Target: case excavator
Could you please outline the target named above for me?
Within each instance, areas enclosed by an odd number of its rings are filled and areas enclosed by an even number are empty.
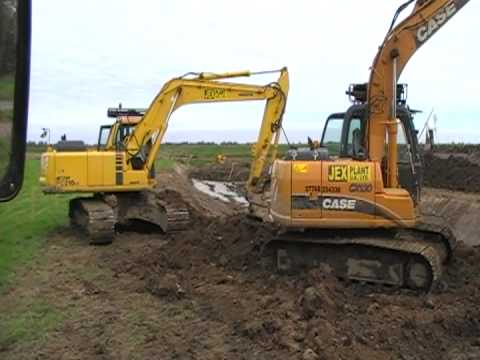
[[[107,115],[117,119],[112,125],[101,125],[98,146],[88,148],[82,141],[62,141],[51,147],[41,156],[41,173],[40,182],[45,194],[72,193],[86,193],[87,195],[71,199],[69,207],[71,224],[85,231],[91,244],[111,243],[117,226],[134,221],[146,222],[158,226],[165,232],[182,230],[188,227],[190,218],[189,210],[180,194],[168,188],[164,191],[154,191],[155,181],[154,164],[171,115],[178,108],[186,104],[266,100],[262,126],[258,136],[257,145],[253,150],[256,158],[250,176],[252,183],[257,183],[263,175],[261,171],[269,156],[276,157],[276,147],[271,147],[273,143],[277,144],[289,88],[289,80],[287,68],[278,70],[253,73],[246,71],[219,74],[211,73],[189,73],[166,83],[147,109],[123,108],[110,108]],[[226,79],[269,73],[279,73],[278,80],[264,86],[227,82]]]
[[[414,1],[410,0],[400,7],[372,65],[369,83],[351,85],[347,93],[354,103],[346,112],[333,114],[327,120],[319,147],[309,139],[310,147],[289,151],[285,158],[274,160],[270,186],[265,206],[269,208],[267,218],[283,228],[281,234],[265,248],[270,251],[279,270],[288,271],[317,266],[321,263],[327,263],[339,277],[359,281],[425,290],[440,282],[444,265],[451,259],[455,246],[455,237],[445,221],[433,214],[419,214],[417,210],[422,182],[422,163],[413,122],[413,112],[406,104],[407,87],[397,82],[405,66],[414,53],[466,4],[469,0],[416,0],[412,12],[396,25],[398,16]],[[257,213],[258,204],[250,208],[252,215],[265,216]]]

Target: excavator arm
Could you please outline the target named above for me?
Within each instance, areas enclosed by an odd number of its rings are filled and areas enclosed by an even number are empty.
[[[367,135],[368,133],[368,151],[370,160],[381,161],[384,155],[386,138],[384,134],[388,133],[388,155],[387,160],[388,168],[387,187],[394,188],[398,186],[397,171],[397,152],[396,148],[397,118],[397,82],[403,70],[410,59],[420,47],[424,44],[464,6],[470,0],[417,0],[411,14],[395,27],[395,22],[402,11],[416,0],[408,0],[397,10],[390,29],[374,60],[371,70],[370,80],[368,84],[368,99],[369,113]]]
[[[248,185],[254,187],[265,166],[270,150],[273,144],[272,158],[276,157],[276,151],[282,119],[285,109],[289,86],[289,80],[287,68],[279,69],[280,75],[278,81],[264,86],[224,82],[218,81],[230,78],[255,75],[247,71],[235,73],[218,74],[206,73],[196,74],[195,78],[188,79],[183,77],[174,79],[165,84],[146,112],[142,120],[136,127],[134,131],[126,140],[126,145],[128,156],[127,160],[135,165],[132,166],[151,168],[154,162],[161,145],[162,140],[167,129],[169,120],[173,112],[183,105],[199,103],[226,102],[266,100],[266,104],[262,123],[256,144],[253,153],[253,158]]]

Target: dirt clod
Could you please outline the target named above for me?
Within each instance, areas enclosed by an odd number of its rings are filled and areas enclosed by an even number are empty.
[[[302,359],[305,360],[318,360],[319,358],[318,356],[312,349],[308,348],[303,354]]]
[[[152,294],[159,297],[171,299],[171,300],[180,298],[185,295],[185,290],[182,288],[176,275],[172,274],[167,274],[160,277],[155,276],[151,276],[147,279],[146,284],[146,290]]]
[[[307,318],[311,318],[320,307],[321,306],[321,302],[320,295],[316,289],[312,287],[309,287],[305,289],[303,297],[302,302],[304,313]]]

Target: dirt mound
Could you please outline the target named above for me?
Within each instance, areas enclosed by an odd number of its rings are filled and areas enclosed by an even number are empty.
[[[235,161],[227,161],[223,164],[213,164],[195,168],[190,171],[190,177],[202,180],[227,181],[245,181],[248,179],[250,166],[249,162]]]
[[[245,211],[242,205],[231,202],[227,203],[216,200],[204,193],[198,190],[193,186],[189,171],[185,166],[176,165],[173,172],[161,172],[157,174],[157,185],[155,191],[164,193],[167,190],[173,191],[182,197],[184,201],[190,209],[194,217],[201,217],[212,218],[229,216]]]
[[[424,174],[424,182],[426,186],[436,188],[443,188],[457,191],[472,192],[480,192],[480,164],[477,160],[478,153],[470,155],[461,154],[457,155],[451,154],[430,154],[424,156],[425,169]]]
[[[480,245],[480,234],[478,230],[478,222],[480,218],[480,195],[476,194],[468,194],[457,192],[435,189],[423,189],[422,200],[420,206],[422,213],[437,215],[444,217],[454,231],[458,241],[462,241],[468,245]]]
[[[167,336],[166,343],[174,344],[171,350],[164,348],[166,358],[178,358],[293,359],[464,359],[480,357],[480,276],[480,249],[470,248],[461,243],[457,251],[457,256],[445,274],[445,288],[427,296],[408,291],[355,283],[345,283],[336,279],[327,267],[289,275],[281,275],[271,270],[272,259],[262,257],[262,248],[277,232],[276,227],[247,218],[243,213],[217,217],[215,211],[199,211],[191,230],[185,232],[159,236],[162,241],[148,242],[142,250],[110,261],[109,265],[115,274],[128,274],[137,277],[143,284],[143,291],[157,298],[160,306],[167,306],[173,311],[189,315],[173,324],[168,321],[162,324],[166,335],[179,326],[184,330],[181,342]],[[452,226],[469,231],[457,232],[462,238],[470,239],[475,228],[474,220],[480,212],[468,195],[428,189],[422,203],[423,210],[447,216]],[[216,208],[221,201],[206,198],[189,188],[186,196],[191,199],[196,209]],[[177,172],[176,184],[188,183],[184,171]]]
[[[259,254],[263,244],[273,236],[275,229],[238,215],[220,220],[202,220],[192,231],[171,236],[160,247],[151,242],[143,250],[110,265],[116,274],[134,274],[145,283],[145,291],[158,298],[159,305],[166,301],[172,306],[182,308],[187,304],[195,309],[195,330],[191,329],[192,318],[176,325],[185,329],[184,342],[176,344],[175,350],[180,358],[291,359],[463,359],[480,357],[480,277],[480,250],[460,245],[457,257],[446,273],[446,289],[428,296],[415,294],[406,290],[389,289],[355,283],[347,284],[339,281],[331,275],[327,267],[293,275],[280,275],[267,269]],[[203,338],[195,340],[191,333],[203,333]],[[167,350],[165,358],[172,358],[174,350]]]
[[[480,276],[480,249],[472,248],[460,243],[457,255],[445,274],[445,288],[427,296],[408,291],[355,283],[345,283],[336,279],[326,267],[290,275],[281,275],[271,270],[271,260],[262,257],[262,248],[277,232],[276,227],[249,219],[242,213],[219,218],[203,212],[198,215],[190,231],[163,236],[161,245],[149,242],[143,250],[109,263],[115,274],[129,273],[144,283],[144,291],[157,298],[160,304],[167,303],[178,311],[189,310],[189,318],[180,321],[180,327],[186,329],[183,342],[175,344],[174,350],[166,350],[166,358],[177,356],[181,358],[290,359],[464,359],[480,357]],[[461,239],[471,239],[480,211],[467,195],[427,189],[422,205],[423,210],[446,215]],[[173,325],[167,323],[164,331],[168,333]],[[199,329],[191,331],[192,323]],[[200,339],[195,338],[195,334],[203,334]]]
[[[434,150],[435,153],[462,154],[480,154],[480,145],[478,144],[465,144],[460,143],[456,144],[439,144],[435,145]]]

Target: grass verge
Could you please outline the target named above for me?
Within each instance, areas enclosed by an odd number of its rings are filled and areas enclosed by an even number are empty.
[[[31,300],[18,305],[13,313],[0,314],[0,322],[2,325],[0,328],[0,346],[5,348],[12,344],[20,341],[23,342],[42,341],[49,331],[53,330],[62,320],[62,314],[47,303],[40,300]]]
[[[38,180],[39,174],[40,161],[35,159],[27,159],[26,164],[24,183],[21,193],[11,202],[0,204],[0,292],[13,276],[15,267],[31,259],[34,254],[46,241],[49,233],[60,226],[66,225],[68,221],[68,197],[60,195],[44,195],[41,191]]]

